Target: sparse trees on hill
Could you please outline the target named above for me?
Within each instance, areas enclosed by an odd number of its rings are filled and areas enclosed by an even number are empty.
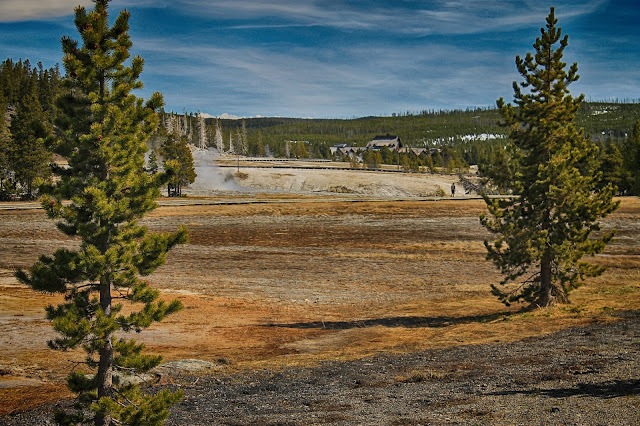
[[[569,40],[556,25],[557,21],[552,7],[546,23],[534,45],[535,54],[527,53],[525,58],[516,57],[517,69],[525,81],[513,84],[516,108],[499,98],[497,104],[510,132],[508,147],[508,171],[499,184],[510,190],[514,198],[485,199],[490,215],[481,217],[481,223],[497,237],[493,242],[485,241],[489,259],[499,267],[505,277],[500,285],[492,285],[493,293],[505,303],[527,302],[534,306],[544,306],[568,301],[569,292],[580,285],[584,278],[600,275],[605,268],[581,260],[586,255],[601,253],[614,234],[609,231],[597,236],[592,234],[601,229],[598,220],[616,209],[619,203],[613,201],[614,189],[611,184],[600,186],[601,174],[596,163],[598,148],[575,124],[575,116],[584,97],[572,98],[567,86],[578,79],[577,66],[575,62],[567,71],[561,57]]]
[[[18,271],[17,278],[37,291],[62,293],[66,300],[57,307],[49,306],[46,312],[59,336],[48,342],[51,348],[59,350],[82,348],[86,353],[85,364],[92,374],[79,369],[70,373],[68,387],[78,395],[76,412],[58,413],[55,419],[62,424],[82,424],[111,425],[120,424],[161,425],[168,415],[168,407],[181,398],[181,393],[164,390],[152,395],[143,394],[138,385],[122,383],[121,376],[145,372],[161,363],[161,357],[142,354],[145,346],[127,338],[127,332],[138,332],[182,308],[178,300],[168,303],[158,301],[159,293],[141,278],[150,274],[164,262],[167,253],[174,245],[186,242],[187,232],[184,227],[174,233],[152,234],[137,221],[155,207],[160,185],[167,180],[163,174],[144,173],[145,142],[156,130],[158,119],[156,112],[162,105],[162,96],[156,92],[146,103],[129,92],[142,87],[139,77],[143,67],[143,60],[137,56],[126,66],[132,44],[129,37],[128,12],[122,11],[110,28],[107,8],[108,0],[95,0],[95,10],[88,12],[82,7],[76,8],[75,25],[82,38],[82,45],[69,38],[63,38],[64,64],[68,78],[64,81],[65,93],[60,99],[59,137],[53,147],[56,153],[68,159],[68,168],[55,168],[59,179],[55,185],[47,188],[42,204],[50,218],[58,220],[57,227],[69,237],[80,239],[80,247],[75,250],[60,248],[51,256],[43,255],[27,272]],[[121,301],[129,301],[133,306],[124,313]]]

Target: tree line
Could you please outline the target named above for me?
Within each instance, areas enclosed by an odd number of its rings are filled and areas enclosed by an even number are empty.
[[[61,93],[61,84],[62,78],[58,67],[45,69],[40,61],[34,68],[28,60],[15,62],[8,58],[0,66],[0,110],[3,114],[0,120],[0,199],[5,199],[16,194],[29,199],[34,197],[38,183],[47,179],[51,173],[50,164],[53,156],[44,143],[51,131],[58,112],[55,101]]]
[[[233,155],[311,158],[351,161],[331,154],[330,146],[342,143],[362,147],[376,135],[391,132],[401,136],[404,147],[428,149],[421,154],[388,152],[384,151],[366,153],[354,167],[378,168],[380,164],[396,165],[407,171],[424,171],[445,170],[451,172],[468,169],[469,165],[478,165],[480,174],[485,177],[504,173],[505,161],[506,129],[500,125],[500,111],[495,108],[473,108],[475,109],[408,112],[385,117],[371,117],[345,119],[249,118],[240,120],[203,118],[200,114],[160,111],[160,124],[150,143],[150,170],[166,166],[177,172],[168,186],[168,195],[180,195],[183,187],[194,181],[193,159],[187,146],[215,147],[218,151]],[[0,65],[0,110],[5,112],[5,119],[0,121],[0,198],[34,199],[39,184],[50,177],[50,163],[54,160],[45,142],[51,134],[59,111],[56,100],[61,94],[61,74],[58,66],[47,69],[40,63],[33,67],[29,61],[7,59]],[[640,104],[621,102],[582,102],[576,114],[576,121],[598,145],[601,168],[607,180],[617,186],[619,195],[640,194],[637,172],[638,166]],[[497,186],[496,191],[505,190]]]
[[[0,64],[0,111],[4,112],[0,124],[0,200],[19,199],[28,200],[33,199],[38,195],[40,186],[49,180],[56,162],[61,157],[54,155],[55,128],[62,129],[65,125],[65,97],[69,97],[69,92],[64,90],[64,80],[58,65],[45,69],[40,61],[33,67],[28,59],[15,61],[9,58]],[[196,176],[191,152],[187,145],[194,142],[193,134],[181,131],[168,132],[165,126],[159,126],[151,139],[151,146],[157,145],[157,149],[152,150],[147,171],[151,173],[158,172],[160,161],[162,168],[169,171],[171,176],[167,184],[169,195],[181,196],[182,187],[194,181]]]

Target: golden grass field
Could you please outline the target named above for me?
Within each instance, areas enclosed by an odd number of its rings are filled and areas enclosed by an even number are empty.
[[[430,348],[517,340],[580,324],[616,320],[616,312],[640,309],[640,199],[624,198],[619,210],[603,221],[605,228],[617,228],[617,238],[595,261],[610,269],[571,294],[572,304],[525,313],[516,306],[507,309],[491,295],[489,285],[501,280],[494,266],[485,260],[483,240],[489,237],[477,218],[485,209],[483,200],[398,201],[369,201],[349,202],[324,198],[269,195],[271,203],[161,207],[144,219],[152,231],[168,231],[186,223],[190,230],[190,243],[172,250],[165,265],[148,278],[167,299],[180,298],[186,309],[135,337],[146,343],[149,352],[162,354],[166,361],[191,358],[215,362],[224,359],[220,372],[313,364],[330,359],[353,359],[380,352],[407,352]],[[44,306],[61,300],[60,296],[37,293],[18,284],[12,276],[16,268],[28,268],[40,254],[53,252],[57,247],[78,244],[64,237],[41,210],[0,210],[0,415],[29,408],[65,396],[64,378],[75,360],[83,359],[81,351],[64,353],[47,350],[46,341],[54,335],[44,318]]]

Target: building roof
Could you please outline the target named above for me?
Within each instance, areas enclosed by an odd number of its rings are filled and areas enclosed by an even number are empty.
[[[367,149],[378,149],[381,147],[386,146],[390,148],[396,150],[402,147],[402,145],[399,137],[388,134],[383,136],[377,136],[371,141],[367,143]]]
[[[372,142],[377,141],[399,141],[399,137],[387,133],[386,135],[380,136],[375,136],[372,141]]]

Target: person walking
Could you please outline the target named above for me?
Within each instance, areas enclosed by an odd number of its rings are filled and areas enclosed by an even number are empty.
[[[454,197],[455,197],[455,192],[456,188],[455,183],[452,183],[451,188],[451,196]]]

